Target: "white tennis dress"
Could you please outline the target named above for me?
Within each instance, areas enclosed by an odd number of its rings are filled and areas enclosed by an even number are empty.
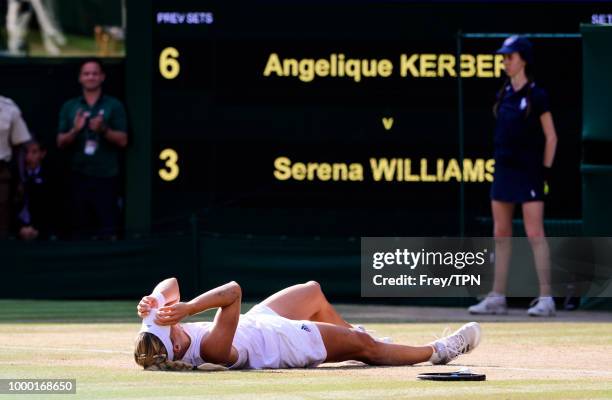
[[[313,322],[292,320],[282,317],[265,305],[257,305],[248,312],[240,317],[233,343],[238,353],[238,361],[228,368],[233,369],[297,368],[315,367],[326,360],[327,354],[321,335],[317,327]],[[208,334],[212,323],[206,322],[181,324],[191,339],[191,343],[182,360],[196,366],[206,362],[200,356],[200,344]]]

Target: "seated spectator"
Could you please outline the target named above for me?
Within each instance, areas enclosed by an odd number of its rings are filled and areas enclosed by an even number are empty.
[[[54,215],[57,215],[56,199],[57,194],[53,192],[53,185],[49,173],[42,163],[46,155],[46,150],[40,142],[33,140],[25,144],[25,166],[22,176],[22,181],[18,191],[20,200],[18,208],[17,221],[18,235],[22,240],[46,239],[55,234],[56,227]]]

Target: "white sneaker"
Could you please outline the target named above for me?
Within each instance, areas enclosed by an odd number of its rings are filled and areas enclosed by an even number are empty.
[[[455,359],[460,355],[469,353],[478,346],[481,338],[481,330],[480,325],[476,322],[471,322],[464,325],[459,329],[450,335],[446,337],[437,340],[429,344],[434,347],[435,351],[429,361],[433,364],[438,365],[444,365]]]
[[[502,314],[504,315],[508,313],[506,301],[506,297],[495,293],[489,293],[487,297],[478,303],[469,307],[468,310],[470,314],[485,315],[491,315]]]
[[[354,329],[355,329],[368,334],[369,335],[374,339],[377,341],[385,343],[393,343],[393,339],[390,337],[382,337],[378,338],[374,336],[374,330],[369,330],[364,327],[365,326],[359,325],[353,325]]]
[[[539,297],[535,299],[531,302],[530,307],[527,311],[528,316],[532,316],[547,317],[554,316],[556,312],[555,305],[553,298],[549,296]]]

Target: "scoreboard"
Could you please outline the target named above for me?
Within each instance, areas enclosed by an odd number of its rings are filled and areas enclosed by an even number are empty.
[[[483,217],[490,217],[489,192],[494,166],[492,158],[493,101],[505,78],[500,56],[494,54],[503,39],[463,39],[461,55],[457,54],[457,32],[578,32],[580,23],[589,23],[595,14],[609,12],[609,5],[598,3],[507,2],[315,1],[244,1],[154,0],[151,18],[152,29],[152,146],[154,163],[151,200],[153,221],[173,221],[195,212],[205,216],[206,227],[213,231],[256,234],[375,235],[456,235],[459,231],[459,216],[464,213],[468,230]],[[560,141],[546,216],[558,218],[580,218],[581,39],[542,39],[533,39],[536,55],[536,82],[548,91]],[[464,107],[464,138],[461,144],[458,133],[458,74],[462,78]],[[461,185],[465,198],[460,203]]]

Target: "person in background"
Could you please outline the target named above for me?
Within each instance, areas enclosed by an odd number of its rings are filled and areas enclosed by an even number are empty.
[[[12,197],[11,190],[12,184],[12,176],[10,166],[13,154],[13,147],[24,143],[32,139],[26,124],[22,118],[20,109],[11,99],[0,96],[0,239],[8,237],[11,218],[11,214],[10,205]]]
[[[521,205],[525,230],[531,246],[538,276],[540,294],[527,311],[528,315],[542,317],[555,315],[555,304],[551,293],[550,252],[544,229],[544,200],[548,190],[548,184],[557,144],[557,137],[546,91],[537,85],[532,74],[534,58],[531,42],[523,36],[510,36],[496,53],[503,54],[507,79],[500,89],[493,111],[496,120],[494,136],[495,148],[494,152],[495,166],[494,180],[491,189],[491,203],[494,226],[495,248],[495,273],[493,290],[485,299],[469,308],[471,314],[507,314],[505,293],[511,253],[512,221],[515,205]]]
[[[20,205],[18,209],[17,220],[18,236],[24,240],[45,239],[54,235],[56,226],[53,216],[57,214],[56,197],[52,191],[54,186],[47,170],[42,164],[47,152],[45,147],[39,141],[33,140],[24,145],[25,157],[25,164],[21,184],[19,189]]]
[[[69,154],[72,173],[71,183],[73,204],[72,215],[73,236],[77,238],[93,236],[109,239],[116,238],[119,218],[118,197],[119,153],[126,147],[128,142],[126,113],[122,104],[118,99],[103,93],[102,87],[105,77],[103,65],[98,59],[91,58],[83,61],[80,66],[79,81],[82,87],[82,95],[68,101],[62,106],[59,117],[57,145]]]
[[[38,26],[42,36],[43,45],[47,54],[55,56],[60,55],[61,51],[58,46],[64,46],[67,42],[54,12],[55,4],[55,0],[8,0],[6,19],[6,30],[8,37],[7,43],[10,54],[15,55],[22,55],[27,54],[28,46],[27,40],[28,40],[29,27],[32,15],[35,14]]]

